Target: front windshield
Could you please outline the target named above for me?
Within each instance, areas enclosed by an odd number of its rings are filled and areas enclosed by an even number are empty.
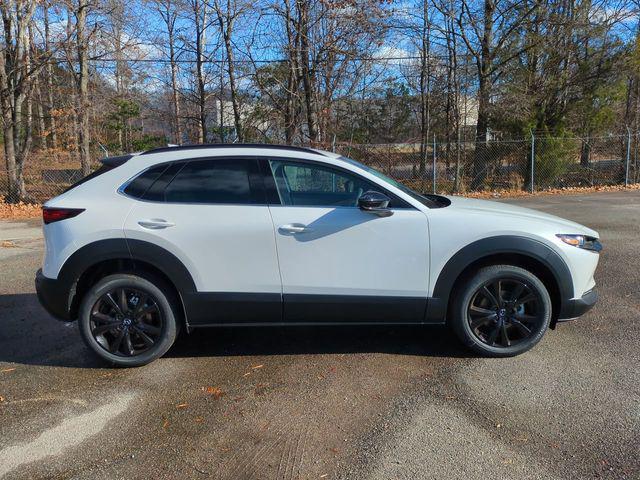
[[[343,156],[341,156],[340,159],[357,167],[373,175],[387,183],[388,183],[425,205],[431,208],[436,208],[444,206],[437,198],[442,198],[435,195],[431,195],[427,196],[419,193],[411,189],[405,185],[385,175],[377,170],[372,168],[357,161]]]

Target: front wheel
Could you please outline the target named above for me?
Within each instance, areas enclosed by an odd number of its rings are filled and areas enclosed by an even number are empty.
[[[141,366],[149,363],[166,353],[174,342],[177,334],[177,322],[169,289],[159,280],[154,281],[131,274],[114,274],[106,277],[97,282],[86,294],[81,304],[79,314],[79,327],[84,341],[97,355],[115,365],[128,367]]]
[[[552,303],[548,292],[543,283],[532,273],[520,267],[504,265],[496,265],[483,268],[466,280],[454,294],[450,322],[453,329],[463,343],[477,352],[487,356],[500,357],[514,356],[529,350],[540,341],[549,326],[552,310]]]

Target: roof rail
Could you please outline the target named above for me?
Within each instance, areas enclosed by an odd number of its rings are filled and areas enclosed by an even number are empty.
[[[273,144],[245,143],[230,143],[228,144],[197,144],[161,147],[145,151],[141,155],[180,150],[202,149],[217,148],[256,148],[273,149],[297,151],[327,156],[319,151],[308,147],[292,146]]]

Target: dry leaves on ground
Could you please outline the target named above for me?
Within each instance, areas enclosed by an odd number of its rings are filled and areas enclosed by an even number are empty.
[[[4,198],[0,197],[0,219],[21,219],[36,218],[41,216],[42,212],[40,204],[22,203],[22,202],[14,204],[4,202]]]
[[[203,390],[206,394],[210,395],[216,399],[216,400],[220,398],[225,394],[220,388],[211,386],[206,386],[208,387],[202,387],[202,392]]]
[[[626,186],[621,185],[585,186],[587,187],[569,187],[550,189],[539,191],[532,193],[521,190],[502,190],[492,191],[470,192],[461,195],[471,198],[497,198],[520,197],[525,197],[543,195],[565,195],[601,192],[635,191],[640,190],[640,182]]]

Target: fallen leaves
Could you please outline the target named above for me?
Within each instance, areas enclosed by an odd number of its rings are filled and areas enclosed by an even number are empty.
[[[2,403],[6,400],[5,399],[4,397],[0,395],[0,403]]]
[[[42,212],[40,204],[22,203],[22,202],[14,204],[4,202],[4,198],[0,197],[0,219],[17,219],[36,218],[42,215]]]
[[[0,245],[0,247],[5,248],[16,248],[17,246],[14,242],[7,240],[1,242]]]
[[[210,386],[206,386],[208,387],[202,387],[202,391],[211,396],[215,399],[217,400],[221,398],[221,397],[225,395],[224,391],[218,387]]]
[[[461,195],[471,198],[496,198],[523,197],[543,195],[556,195],[579,194],[601,192],[607,192],[630,191],[640,190],[640,182],[626,186],[622,185],[607,185],[595,186],[573,187],[567,187],[543,190],[532,193],[522,190],[512,190],[506,189],[490,191],[472,192],[468,192]]]

